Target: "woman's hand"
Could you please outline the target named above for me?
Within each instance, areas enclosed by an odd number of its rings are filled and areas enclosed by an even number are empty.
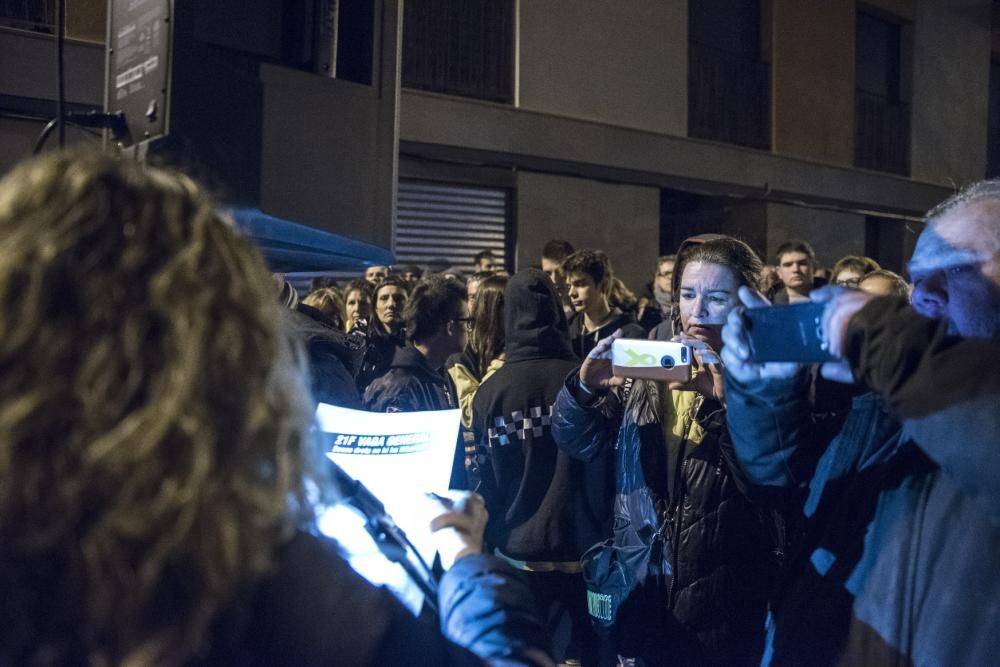
[[[449,570],[456,560],[469,555],[481,553],[483,548],[483,537],[488,516],[483,497],[478,494],[460,491],[452,491],[445,497],[435,496],[435,500],[443,511],[430,521],[430,528],[444,569]]]
[[[624,379],[614,376],[611,358],[611,348],[614,340],[622,337],[623,333],[620,329],[598,342],[588,355],[581,366],[579,373],[580,382],[591,392],[605,391],[611,387],[623,385]]]
[[[724,402],[724,381],[723,366],[720,356],[706,342],[681,334],[674,337],[674,341],[683,343],[692,349],[693,362],[691,379],[686,382],[673,382],[669,384],[670,390],[696,391],[708,399]]]

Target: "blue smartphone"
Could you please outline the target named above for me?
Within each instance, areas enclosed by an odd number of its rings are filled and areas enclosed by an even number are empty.
[[[819,363],[837,360],[830,352],[822,333],[822,320],[825,304],[805,303],[746,309],[743,316],[749,337],[752,362],[784,362]]]

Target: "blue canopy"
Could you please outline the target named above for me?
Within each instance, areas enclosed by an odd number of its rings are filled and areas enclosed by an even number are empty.
[[[257,243],[272,270],[276,272],[335,271],[363,272],[366,267],[376,265],[390,265],[395,262],[392,253],[383,248],[312,227],[272,216],[258,209],[250,208],[234,208],[229,210],[240,228]]]

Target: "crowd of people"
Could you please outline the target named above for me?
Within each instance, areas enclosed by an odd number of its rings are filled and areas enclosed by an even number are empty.
[[[0,182],[0,383],[0,665],[49,664],[693,665],[990,664],[1000,649],[1000,453],[996,364],[1000,334],[1000,182],[975,183],[931,210],[907,268],[911,283],[866,256],[847,256],[825,271],[809,243],[796,239],[780,245],[769,267],[747,243],[729,236],[703,233],[656,260],[648,283],[634,292],[617,277],[606,252],[554,239],[540,249],[538,265],[509,274],[493,252],[479,252],[469,275],[417,266],[372,266],[348,284],[318,278],[306,296],[273,273],[202,187],[183,174],[90,152],[58,152],[22,165]],[[336,544],[314,531],[316,508],[338,492],[309,433],[316,401],[382,413],[459,409],[462,421],[450,478],[459,500],[441,504],[430,526],[442,549],[437,625],[411,615],[386,591],[372,587],[349,569]],[[822,304],[821,337],[835,361],[812,365],[754,360],[745,310],[806,302]],[[666,563],[659,576],[642,579],[610,629],[595,622],[594,591],[581,563],[597,544]],[[620,337],[685,343],[693,354],[691,379],[669,382],[616,376],[609,351]]]

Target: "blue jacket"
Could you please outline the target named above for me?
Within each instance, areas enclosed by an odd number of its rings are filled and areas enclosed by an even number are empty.
[[[793,556],[772,607],[764,664],[956,664],[969,665],[994,664],[1000,652],[1000,584],[1000,511],[1000,386],[995,369],[1000,367],[1000,351],[995,343],[949,339],[943,324],[918,317],[901,301],[880,299],[863,309],[852,321],[847,355],[857,377],[874,391],[855,398],[847,418],[830,432],[811,420],[804,377],[746,385],[727,378],[729,425],[737,458],[752,482],[772,491],[801,492],[805,498]]]

